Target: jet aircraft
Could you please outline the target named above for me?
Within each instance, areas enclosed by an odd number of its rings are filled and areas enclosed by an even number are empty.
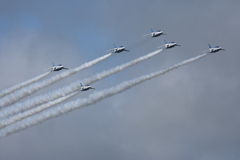
[[[86,91],[90,89],[96,89],[94,88],[93,88],[89,85],[87,85],[83,86],[81,82],[80,85],[81,89],[80,87],[81,91]]]
[[[181,46],[179,45],[175,42],[166,43],[168,42],[165,40],[164,39],[165,45],[158,47],[156,48],[162,48],[167,49],[172,48],[176,46]]]
[[[67,69],[69,68],[65,68],[63,65],[60,64],[56,66],[53,61],[52,63],[53,67],[46,69],[47,70],[51,69],[49,70],[54,71],[59,71],[63,69]]]
[[[153,31],[152,27],[151,29],[151,33],[144,35],[145,36],[157,37],[161,35],[167,35],[163,33],[164,32],[160,30],[156,31]]]
[[[213,48],[212,48],[210,44],[209,45],[209,49],[205,51],[202,52],[207,53],[213,53],[217,52],[221,50],[226,50],[224,49],[223,49],[219,46],[217,46]]]
[[[123,51],[131,52],[128,50],[126,50],[124,46],[121,46],[117,48],[115,44],[114,43],[114,48],[106,51],[110,51],[114,53],[119,53]]]

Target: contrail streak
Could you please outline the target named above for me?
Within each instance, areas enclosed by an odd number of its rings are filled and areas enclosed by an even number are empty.
[[[127,68],[140,62],[149,58],[150,58],[163,51],[163,49],[158,49],[160,50],[157,50],[144,56],[140,57],[136,59],[126,63],[119,66],[117,66],[113,68],[106,71],[104,71],[100,73],[98,73],[90,77],[88,77],[80,81],[84,84],[91,84],[97,81],[109,76],[122,70]],[[78,84],[80,83],[79,81]]]
[[[70,69],[54,76],[48,79],[41,82],[35,83],[19,90],[4,97],[0,99],[0,108],[10,105],[25,97],[30,95],[34,93],[38,90],[53,84],[54,83],[66,77],[76,73],[97,63],[111,56],[111,53],[108,54],[103,56],[92,61],[86,63],[80,66],[73,69]]]
[[[138,58],[131,61],[115,67],[106,71],[101,72],[87,78],[71,83],[71,84],[58,89],[47,93],[43,95],[41,95],[25,101],[21,103],[17,103],[7,108],[3,108],[0,113],[0,118],[2,118],[31,108],[41,104],[46,103],[55,99],[69,94],[78,90],[80,86],[80,82],[83,82],[83,84],[92,84],[92,83],[102,79],[113,74],[123,70],[140,62],[156,55],[162,51],[162,49],[156,51],[143,56]]]
[[[33,83],[47,76],[50,72],[46,72],[46,73],[40,75],[24,82],[22,82],[9,88],[5,89],[0,91],[0,98],[5,96],[19,89],[21,89],[21,88],[31,84],[32,83]]]
[[[21,112],[13,116],[5,118],[1,120],[0,121],[0,129],[1,129],[7,126],[8,125],[9,125],[16,122],[33,115],[38,113],[53,106],[58,104],[76,95],[79,92],[75,92],[73,93],[68,95],[64,97],[62,97],[53,101],[51,101],[47,103],[37,107],[31,109],[24,112]]]
[[[57,117],[61,115],[86,106],[94,104],[101,100],[114,95],[122,92],[128,89],[145,81],[166,73],[179,67],[187,64],[202,58],[208,54],[206,53],[190,59],[189,59],[165,69],[146,75],[141,76],[121,83],[116,86],[110,88],[95,92],[89,95],[88,97],[69,102],[51,109],[47,110],[33,116],[27,118],[14,124],[8,126],[0,131],[0,137],[4,137],[16,132],[20,131],[49,119],[52,118]]]

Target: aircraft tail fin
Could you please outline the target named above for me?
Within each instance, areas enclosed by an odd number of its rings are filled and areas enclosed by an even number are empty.
[[[150,29],[152,33],[153,32],[154,32],[152,28]]]
[[[82,83],[80,83],[81,88],[82,87]]]
[[[167,44],[167,42],[168,41],[164,40],[165,44]]]
[[[54,62],[52,62],[52,66],[55,66]]]
[[[115,44],[114,43],[114,48],[117,48]]]
[[[212,48],[210,44],[208,44],[210,49],[211,48]]]

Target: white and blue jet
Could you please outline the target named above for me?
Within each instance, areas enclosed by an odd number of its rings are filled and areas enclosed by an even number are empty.
[[[62,65],[60,64],[56,66],[53,61],[52,64],[54,66],[45,70],[58,71],[59,71],[63,69],[69,69],[67,68],[66,68]]]
[[[179,45],[175,42],[173,42],[167,43],[166,39],[165,41],[164,39],[165,44],[162,46],[156,48],[160,48],[167,49],[172,48],[176,46],[181,46]]]
[[[163,33],[164,32],[160,30],[156,31],[153,31],[152,27],[151,29],[151,33],[144,35],[142,36],[146,36],[157,37],[163,35],[167,35]]]
[[[223,49],[219,46],[213,47],[213,49],[209,43],[209,49],[205,51],[202,52],[205,53],[213,53],[217,52],[221,50],[224,50],[225,52],[225,49]]]
[[[93,88],[89,85],[82,85],[82,83],[80,83],[80,87],[81,91],[86,91],[90,89],[96,89],[94,88]]]
[[[114,43],[114,48],[106,51],[111,51],[111,53],[119,53],[124,51],[131,52],[128,50],[126,50],[124,46],[121,46],[117,48],[115,44]]]

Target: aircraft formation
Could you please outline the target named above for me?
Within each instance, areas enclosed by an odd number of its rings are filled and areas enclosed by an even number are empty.
[[[162,32],[164,31],[159,30],[157,31],[153,31],[152,27],[151,29],[150,28],[151,32],[151,33],[144,35],[143,35],[144,37],[149,36],[154,37],[152,38],[157,37],[158,37],[162,35],[168,35]],[[165,44],[162,46],[157,47],[157,48],[168,49],[172,48],[176,46],[181,46],[179,45],[175,42],[172,42],[168,43],[165,39],[164,42]],[[114,43],[114,48],[106,51],[111,51],[111,53],[119,53],[125,51],[130,52],[129,50],[125,50],[127,49],[123,46],[117,47],[116,46]],[[205,53],[213,53],[217,52],[221,50],[226,50],[224,49],[223,49],[219,46],[217,46],[213,48],[212,48],[210,44],[209,45],[209,50],[203,51]]]
[[[161,36],[162,35],[168,35],[162,32],[164,31],[159,30],[155,31],[154,32],[152,28],[151,29],[150,28],[151,32],[151,33],[144,35],[142,36],[146,37],[150,36],[154,38],[157,37]],[[158,48],[164,49],[168,49],[172,48],[176,46],[182,46],[180,45],[175,42],[172,42],[168,43],[165,39],[164,42],[165,44],[161,46],[157,47]],[[116,47],[115,43],[114,45],[114,47],[115,48],[111,49],[105,51],[110,51],[112,53],[120,53],[124,51],[131,52],[124,47],[125,46]],[[217,46],[213,48],[212,48],[210,44],[209,45],[209,49],[205,51],[202,52],[205,53],[213,53],[217,52],[221,50],[226,50],[224,49],[223,49],[219,46]],[[84,86],[80,82],[81,91],[86,91],[90,89],[94,89],[95,88],[90,88],[92,87],[88,85]],[[58,70],[52,70],[54,71],[58,71],[62,69],[66,69],[67,68],[62,68]]]
[[[167,68],[125,81],[113,87],[94,92],[87,97],[63,104],[50,109],[52,107],[65,101],[75,95],[80,91],[87,91],[94,88],[89,85],[91,84],[125,69],[154,56],[166,49],[170,49],[180,45],[175,42],[168,43],[165,39],[164,41],[164,45],[158,47],[159,49],[146,55],[139,57],[133,60],[114,67],[108,70],[94,74],[90,76],[67,85],[44,94],[33,97],[24,101],[19,101],[33,94],[43,88],[49,86],[62,79],[78,72],[84,69],[94,65],[103,60],[109,57],[114,53],[120,53],[124,51],[131,52],[123,46],[117,47],[114,43],[114,48],[106,51],[110,51],[110,53],[83,64],[75,68],[71,69],[65,68],[62,64],[56,65],[52,63],[52,68],[46,69],[50,71],[9,88],[0,91],[0,137],[3,137],[40,123],[51,118],[67,113],[79,108],[93,104],[105,98],[112,96],[150,79],[166,73],[177,68],[202,58],[210,53],[215,53],[224,49],[219,46],[213,47],[213,49],[209,43],[209,49],[204,51],[204,54],[183,61]],[[166,34],[159,30],[155,32],[151,28],[151,33],[143,36],[148,36],[155,38]],[[65,72],[61,72],[43,81],[39,81],[51,72],[60,71],[65,69]]]

